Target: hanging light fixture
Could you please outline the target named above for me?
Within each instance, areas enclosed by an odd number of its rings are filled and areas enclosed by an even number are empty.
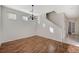
[[[33,14],[34,10],[33,9],[34,5],[32,5],[32,20],[34,20],[34,15]]]
[[[34,15],[34,5],[32,5],[32,12],[31,10],[32,13],[30,17],[28,18],[34,20],[38,18],[38,17]]]

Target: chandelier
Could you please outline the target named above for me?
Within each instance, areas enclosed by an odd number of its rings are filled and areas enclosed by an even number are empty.
[[[32,20],[34,20],[34,15],[33,14],[34,10],[33,9],[34,5],[32,5]]]
[[[34,5],[32,5],[32,13],[30,17],[29,18],[29,19],[34,20],[38,18],[38,17],[34,15]]]

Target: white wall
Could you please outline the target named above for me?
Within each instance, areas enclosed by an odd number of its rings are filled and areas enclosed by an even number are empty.
[[[2,33],[1,26],[2,28],[1,19],[1,5],[0,8],[0,44],[1,42],[2,37]]]
[[[40,23],[39,21],[38,27],[37,34],[41,36],[47,37],[48,38],[53,39],[57,41],[62,41],[62,32],[61,28],[57,26],[51,22],[47,19],[46,18],[45,14],[42,14],[40,17],[40,21],[39,19]],[[52,27],[53,29],[53,33],[50,32],[49,27]],[[45,25],[44,26],[44,24],[45,24]]]
[[[27,21],[23,21],[22,18],[23,14],[24,15],[28,16],[30,14],[28,14],[18,11],[3,7],[2,10],[3,25],[3,39],[0,41],[3,42],[11,41],[15,39],[23,38],[35,35],[43,36],[48,38],[53,39],[58,41],[62,41],[62,40],[64,36],[63,35],[64,31],[62,31],[61,27],[58,26],[51,22],[47,19],[46,18],[45,14],[43,14],[41,15],[39,20],[41,21],[37,23],[36,22],[38,21],[31,21],[33,20]],[[7,14],[8,12],[15,13],[17,16],[16,20],[11,20],[7,18]],[[53,29],[50,29],[54,32],[51,33],[49,28],[51,27]],[[64,18],[64,15],[61,16],[63,21]],[[58,21],[61,19],[57,18],[58,19],[60,19]],[[64,27],[63,25],[62,28]]]
[[[22,18],[22,16],[25,16],[23,15],[27,16],[30,15],[19,11],[18,11],[7,8],[3,7],[2,10],[2,12],[3,16],[2,14],[3,18],[3,35],[4,33],[2,42],[13,41],[11,40],[22,38],[31,36],[35,35],[35,25],[36,25],[35,21],[30,21],[32,20],[28,21],[24,21]],[[12,20],[7,18],[8,15],[7,14],[8,12],[15,13],[17,17],[16,16],[16,20]]]
[[[76,27],[75,25],[76,34],[78,34],[79,36],[79,17],[76,21]]]

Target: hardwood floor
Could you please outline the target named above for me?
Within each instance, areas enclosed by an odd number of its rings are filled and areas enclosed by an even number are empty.
[[[68,52],[70,51],[70,49],[68,49],[71,45],[65,44],[65,43],[61,43],[62,42],[54,41],[55,40],[47,39],[48,38],[40,37],[40,36],[33,36],[33,37],[29,37],[29,38],[18,39],[20,40],[10,41],[10,42],[3,43],[2,46],[0,47],[0,51],[1,53],[49,53],[49,52],[52,53],[52,52],[60,53],[61,52],[61,53]],[[73,47],[72,47],[73,48]],[[72,49],[71,50],[72,50]],[[74,51],[75,52],[75,51]]]

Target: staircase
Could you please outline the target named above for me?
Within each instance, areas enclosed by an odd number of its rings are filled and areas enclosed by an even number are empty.
[[[61,37],[62,42],[65,38],[66,36],[66,19],[68,18],[66,18],[64,13],[59,13],[53,12],[49,12],[46,17],[54,26],[55,24],[55,27],[59,28],[56,30],[60,30],[62,38]],[[60,35],[59,34],[59,36],[60,36]]]

